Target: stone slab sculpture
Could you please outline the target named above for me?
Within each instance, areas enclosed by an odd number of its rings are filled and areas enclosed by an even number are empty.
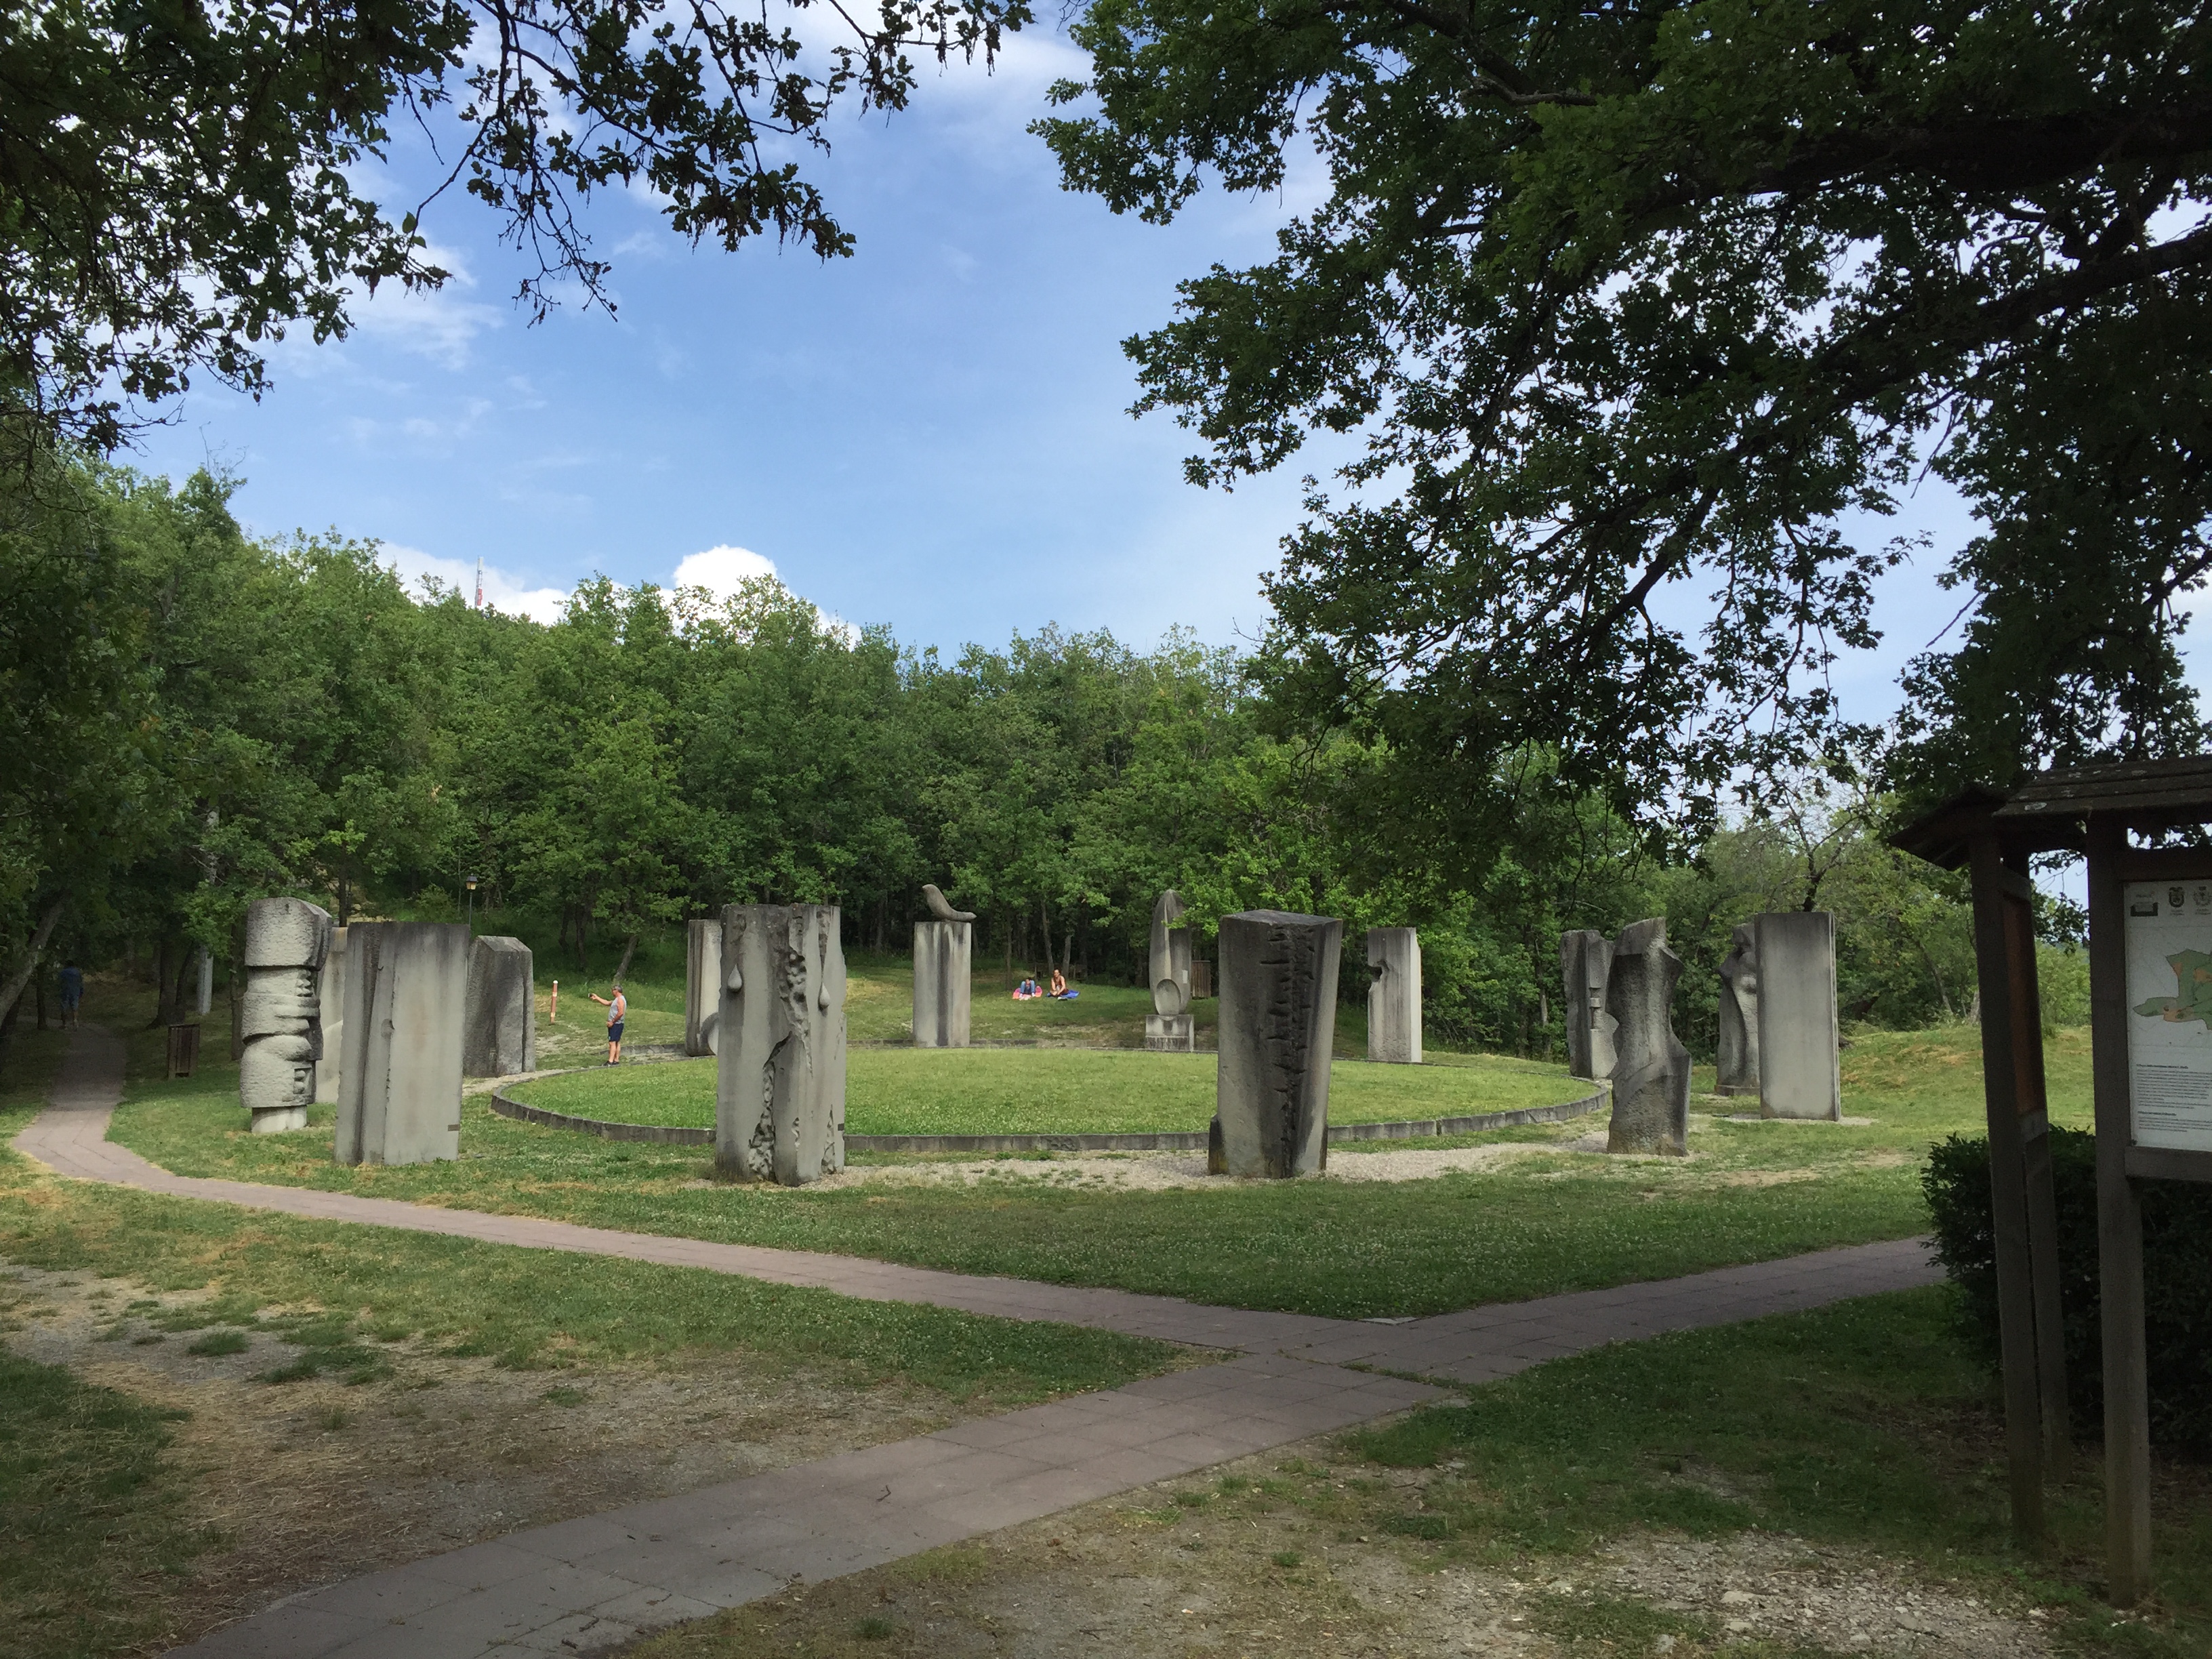
[[[688,922],[684,1052],[689,1056],[700,1057],[715,1054],[720,998],[722,921],[719,915]]]
[[[1717,969],[1721,983],[1717,1015],[1716,1094],[1725,1097],[1756,1095],[1759,1089],[1759,981],[1755,928],[1751,923],[1734,927],[1732,950]]]
[[[474,1077],[507,1076],[538,1069],[534,1026],[533,953],[518,939],[507,936],[481,936],[475,939],[471,955],[465,1016],[464,1075]]]
[[[241,1015],[240,1097],[253,1133],[270,1133],[307,1127],[308,1106],[315,1100],[317,1066],[324,1049],[319,984],[331,933],[331,918],[321,908],[296,898],[264,898],[250,902],[246,917]]]
[[[322,1027],[322,1054],[316,1066],[314,1099],[319,1104],[335,1104],[337,1099],[343,1028],[343,983],[348,928],[342,926],[331,929],[329,945],[318,982]]]
[[[1614,1019],[1612,1114],[1607,1140],[1607,1152],[1686,1156],[1691,1069],[1690,1054],[1672,1030],[1673,996],[1682,970],[1682,962],[1667,945],[1664,917],[1638,921],[1624,930],[1613,943],[1606,991],[1607,1011]]]
[[[1223,917],[1218,939],[1221,981],[1217,1111],[1208,1168],[1231,1176],[1279,1178],[1317,1173],[1325,1168],[1328,1097],[1343,924],[1336,919],[1262,909]]]
[[[732,1181],[801,1186],[842,1169],[845,1162],[846,975],[837,906],[730,905],[723,911],[715,1145],[717,1176]]]
[[[1820,910],[1760,915],[1753,921],[1759,980],[1758,1081],[1761,1113],[1764,1117],[1835,1121],[1841,1117],[1834,915]]]
[[[924,884],[924,895],[932,919],[916,923],[913,931],[913,1034],[916,1048],[965,1048],[971,1043],[973,913],[954,909],[933,884]]]
[[[341,1164],[401,1165],[453,1159],[459,1153],[466,995],[473,941],[465,923],[354,923],[348,929],[344,1020],[335,1157]]]
[[[1421,959],[1417,930],[1412,927],[1370,928],[1366,936],[1367,961],[1375,975],[1368,996],[1368,1059],[1371,1063],[1422,1064],[1422,996]]]
[[[1563,933],[1560,948],[1564,983],[1563,1012],[1570,1075],[1595,1081],[1609,1078],[1613,1066],[1613,1021],[1607,1008],[1607,980],[1613,947],[1603,933],[1594,930],[1573,930]]]
[[[1146,1048],[1173,1052],[1194,1052],[1194,1021],[1189,1009],[1192,998],[1192,949],[1189,928],[1177,925],[1187,912],[1178,893],[1169,890],[1156,901],[1150,930],[1148,978],[1152,991],[1152,1010],[1146,1017]]]

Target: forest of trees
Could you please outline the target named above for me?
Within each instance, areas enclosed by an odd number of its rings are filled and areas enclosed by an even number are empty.
[[[1251,661],[1180,635],[1141,652],[1103,634],[1045,632],[946,657],[835,623],[771,580],[728,598],[586,581],[554,626],[475,609],[450,590],[410,595],[371,545],[327,536],[256,541],[231,516],[225,483],[203,473],[180,485],[82,462],[9,490],[0,532],[6,769],[0,781],[0,990],[16,1013],[34,962],[152,963],[167,1016],[185,1000],[202,946],[227,980],[251,898],[295,892],[348,916],[459,917],[471,875],[477,905],[604,965],[622,945],[731,901],[794,899],[840,903],[853,949],[903,950],[927,880],[980,914],[979,962],[1062,962],[1097,979],[1137,979],[1154,896],[1178,888],[1206,941],[1218,915],[1261,905],[1335,915],[1347,922],[1346,995],[1364,988],[1364,928],[1408,922],[1421,927],[1431,1036],[1528,1053],[1555,1044],[1559,933],[1664,912],[1686,960],[1680,1026],[1709,1051],[1717,964],[1733,925],[1759,910],[1819,905],[1840,915],[1846,1018],[1911,1025],[1964,1014],[1972,986],[1969,927],[1953,879],[1885,848],[1882,800],[1808,781],[1791,811],[1729,824],[1692,847],[1656,847],[1525,753],[1503,783],[1516,805],[1508,829],[1470,847],[1396,820],[1375,783],[1389,759],[1340,731],[1302,729],[1279,714]]]

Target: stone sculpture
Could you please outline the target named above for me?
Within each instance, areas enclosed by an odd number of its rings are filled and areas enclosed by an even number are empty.
[[[1367,962],[1375,973],[1368,997],[1368,1058],[1371,1062],[1422,1064],[1422,994],[1421,959],[1417,930],[1411,927],[1370,928],[1366,934]]]
[[[1601,933],[1593,930],[1574,930],[1564,933],[1560,943],[1564,986],[1563,1014],[1571,1076],[1600,1081],[1611,1076],[1614,1059],[1613,1022],[1607,1009],[1607,980],[1613,947]]]
[[[1170,890],[1161,894],[1153,908],[1150,933],[1149,974],[1153,1008],[1146,1019],[1146,1048],[1152,1050],[1183,1052],[1194,1051],[1194,1021],[1190,1012],[1192,953],[1189,929],[1176,925],[1187,913],[1178,893]]]
[[[344,1022],[335,1155],[340,1164],[398,1165],[458,1158],[466,995],[473,942],[465,924],[355,923],[348,929]]]
[[[464,1074],[477,1077],[507,1076],[538,1069],[534,1026],[533,954],[520,939],[505,936],[483,936],[474,939],[470,963],[465,1015]]]
[[[1613,1105],[1607,1152],[1686,1156],[1691,1064],[1689,1053],[1671,1029],[1672,999],[1683,964],[1667,945],[1664,917],[1640,921],[1624,930],[1613,944],[1606,988],[1606,1009],[1615,1022],[1612,1074]]]
[[[1834,1121],[1841,1117],[1834,917],[1831,912],[1801,911],[1760,915],[1753,922],[1759,978],[1758,1083],[1763,1117]]]
[[[304,1127],[316,1093],[316,1067],[324,1049],[319,982],[330,946],[331,917],[319,907],[295,898],[264,898],[249,903],[246,920],[241,1019],[240,1097],[253,1133],[270,1133]]]
[[[1717,969],[1722,984],[1718,1006],[1716,1095],[1729,1097],[1757,1094],[1759,1087],[1759,977],[1754,926],[1744,923],[1733,928],[1733,949]]]
[[[1264,909],[1223,917],[1218,935],[1221,986],[1217,1111],[1208,1166],[1213,1172],[1241,1176],[1286,1177],[1318,1172],[1325,1168],[1327,1112],[1342,926],[1338,920]]]
[[[972,988],[972,913],[954,910],[934,884],[925,884],[923,891],[933,919],[915,923],[913,932],[913,1029],[915,1047],[922,1048],[960,1048],[970,1046]]]
[[[724,1180],[802,1185],[842,1169],[845,1163],[846,981],[838,907],[802,904],[729,906],[723,911],[716,1124],[716,1170]]]
[[[720,917],[691,920],[688,925],[684,1053],[693,1058],[716,1054],[720,994],[722,921]]]
[[[327,951],[319,980],[319,998],[322,1030],[322,1055],[316,1064],[314,1099],[318,1104],[335,1104],[337,1101],[343,1029],[343,984],[348,928],[342,926],[331,929]]]

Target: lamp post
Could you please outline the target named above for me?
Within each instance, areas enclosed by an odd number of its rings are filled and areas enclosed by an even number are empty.
[[[468,924],[471,932],[473,927],[473,905],[474,895],[478,884],[479,878],[474,874],[470,874],[465,878],[468,896]]]

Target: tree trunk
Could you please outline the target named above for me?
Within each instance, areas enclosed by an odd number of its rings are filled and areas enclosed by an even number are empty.
[[[179,942],[179,960],[171,1000],[171,1023],[179,1023],[189,1011],[197,1011],[197,949],[188,940]]]
[[[623,951],[613,975],[613,985],[617,988],[621,988],[633,957],[638,937],[637,932],[632,931],[628,936]]]
[[[0,1018],[12,1018],[22,991],[34,974],[65,906],[65,896],[53,899],[34,931],[24,959],[12,970],[4,984],[0,984]]]
[[[47,1028],[47,1018],[46,989],[46,975],[41,972],[33,972],[33,982],[36,1014],[36,1030],[43,1033]]]

